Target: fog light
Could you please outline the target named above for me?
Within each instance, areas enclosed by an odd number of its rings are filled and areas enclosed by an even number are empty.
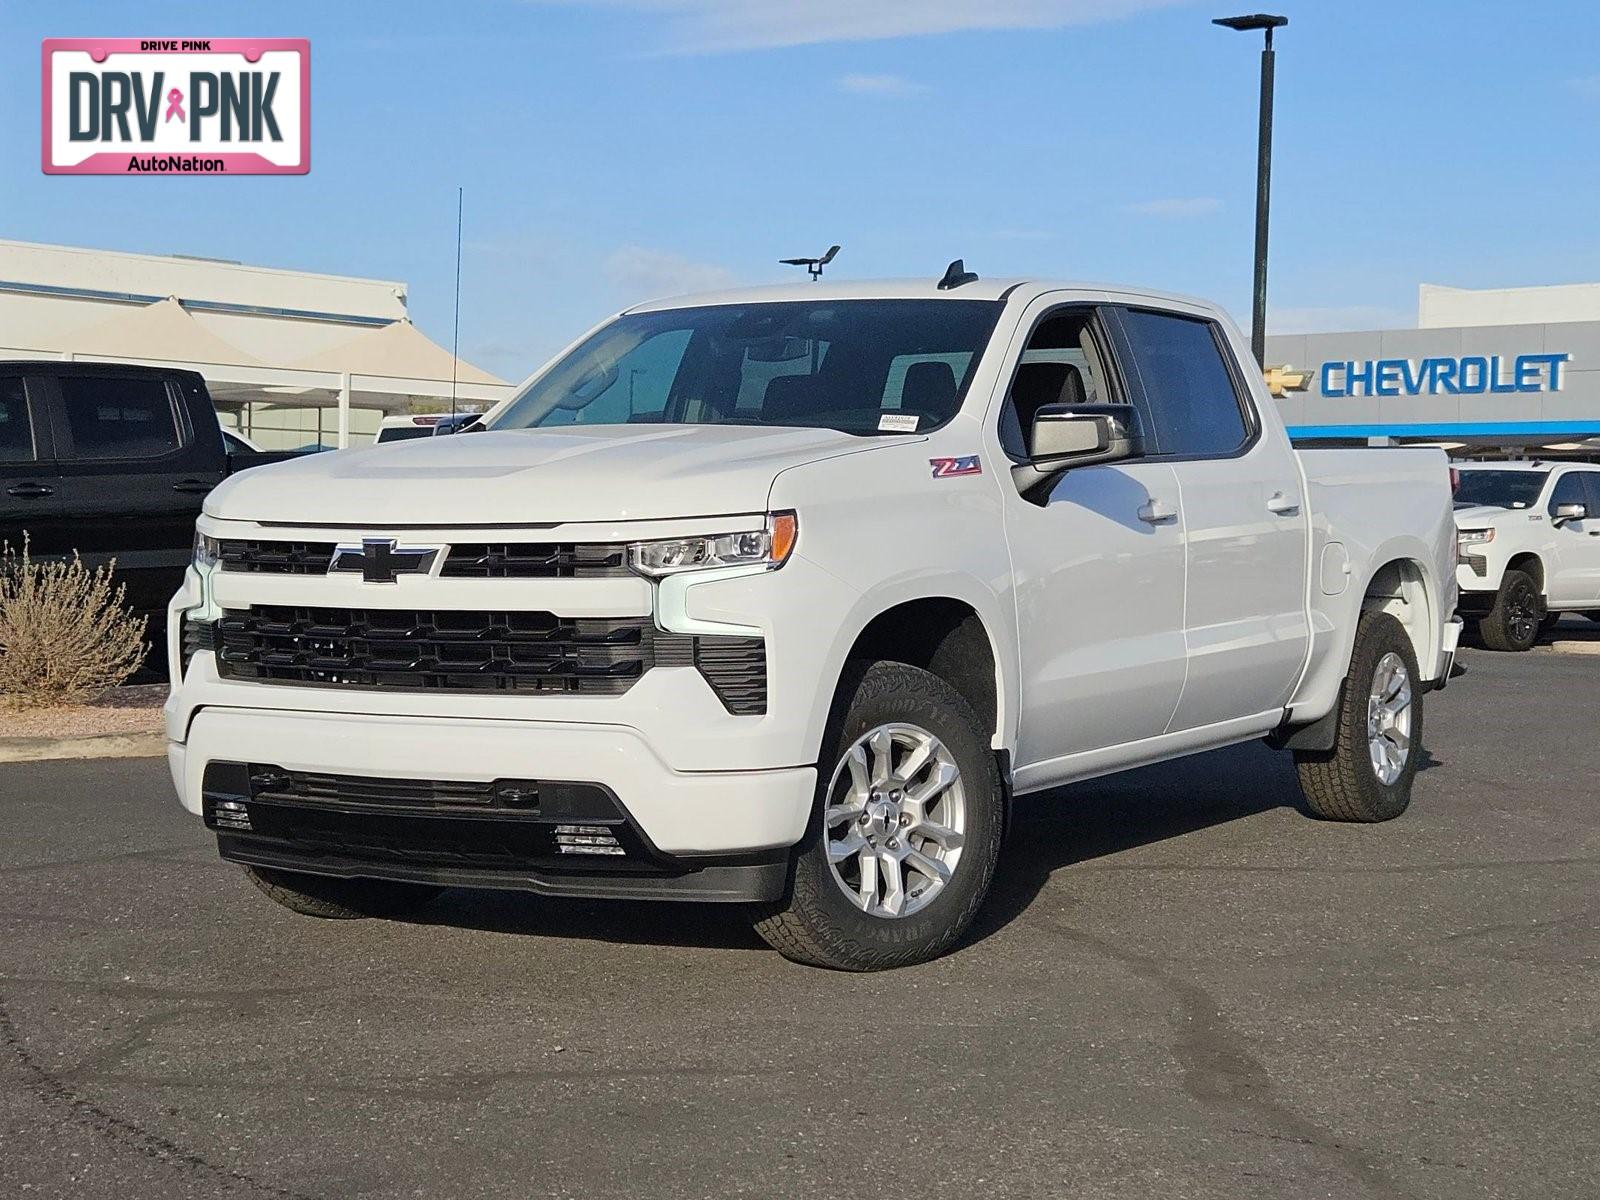
[[[607,825],[563,824],[555,826],[555,838],[559,852],[563,854],[622,855],[626,853]]]
[[[213,820],[217,828],[245,832],[253,831],[245,801],[220,799],[213,802]]]

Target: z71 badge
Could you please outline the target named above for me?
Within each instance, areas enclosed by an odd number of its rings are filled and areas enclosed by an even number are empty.
[[[947,478],[959,476],[977,475],[982,473],[979,455],[931,458],[932,478]]]

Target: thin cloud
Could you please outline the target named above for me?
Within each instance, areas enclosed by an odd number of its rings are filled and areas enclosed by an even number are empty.
[[[926,86],[892,74],[847,74],[836,81],[840,90],[851,93],[887,97],[904,97],[927,91]]]
[[[1164,219],[1189,219],[1207,216],[1215,213],[1222,208],[1221,201],[1214,197],[1168,197],[1148,200],[1128,206],[1128,211],[1138,215]]]
[[[657,16],[665,23],[668,49],[680,53],[724,52],[835,42],[872,40],[983,30],[1039,30],[1112,21],[1187,2],[1183,0],[533,0],[539,2],[619,9]]]
[[[606,277],[629,302],[665,296],[724,289],[736,283],[734,273],[719,265],[694,261],[676,253],[633,245],[623,245],[610,255],[602,266]]]

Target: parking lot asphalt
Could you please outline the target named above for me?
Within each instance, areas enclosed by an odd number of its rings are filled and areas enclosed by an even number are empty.
[[[637,1197],[981,1195],[1045,1197],[1592,1197],[1600,1192],[1600,805],[1600,660],[1543,649],[1521,656],[1465,651],[1466,675],[1426,703],[1428,759],[1408,814],[1383,827],[1320,823],[1299,812],[1289,758],[1254,744],[1022,800],[998,890],[966,945],[940,962],[897,972],[857,977],[796,967],[763,947],[735,910],[565,902],[452,891],[413,922],[318,922],[277,908],[216,855],[209,834],[177,806],[159,759],[0,766],[0,1194],[50,1196],[492,1196]]]

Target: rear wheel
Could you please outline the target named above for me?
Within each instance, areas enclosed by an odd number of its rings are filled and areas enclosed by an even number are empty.
[[[1304,751],[1295,753],[1297,772],[1309,808],[1316,816],[1336,820],[1372,822],[1392,819],[1407,809],[1421,748],[1423,710],[1420,682],[1414,650],[1403,626],[1392,615],[1373,611],[1360,617],[1350,668],[1341,693],[1336,742],[1330,751]]]
[[[342,878],[299,873],[264,867],[245,866],[245,872],[261,891],[283,906],[297,913],[327,919],[346,919],[395,916],[418,909],[439,895],[444,889],[431,885],[361,878]]]
[[[1545,612],[1542,598],[1532,577],[1524,571],[1509,568],[1505,573],[1489,613],[1478,621],[1478,633],[1488,649],[1499,651],[1525,651],[1531,649],[1537,641]]]
[[[968,926],[990,889],[1004,828],[1005,793],[985,729],[964,699],[939,677],[902,663],[878,662],[863,670],[819,764],[818,816],[797,854],[790,898],[758,920],[757,929],[774,948],[795,961],[842,970],[864,971],[904,966],[934,958],[952,946]]]

